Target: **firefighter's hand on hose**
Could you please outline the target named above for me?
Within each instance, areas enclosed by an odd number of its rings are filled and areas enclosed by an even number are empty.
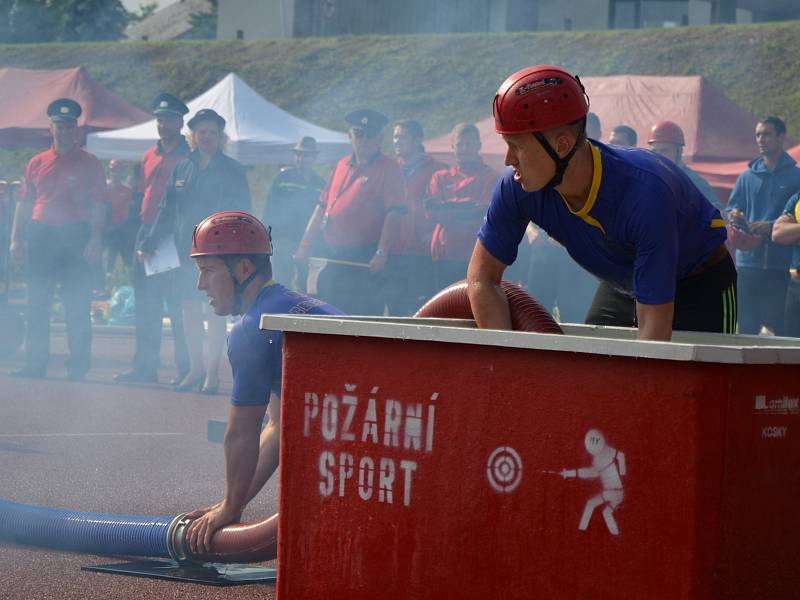
[[[208,506],[204,508],[200,508],[190,512],[185,515],[185,517],[193,520],[198,519],[206,514],[212,510],[218,508],[222,505],[224,501],[220,501],[216,503]]]
[[[192,519],[191,515],[201,511],[206,511],[199,518],[191,523],[187,532],[187,541],[192,554],[201,555],[209,553],[211,549],[211,541],[215,532],[230,523],[240,522],[242,510],[231,510],[223,501],[213,506],[190,513],[186,516]]]

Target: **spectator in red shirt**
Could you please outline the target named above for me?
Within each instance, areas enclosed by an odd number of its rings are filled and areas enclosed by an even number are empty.
[[[406,212],[400,221],[399,236],[388,265],[388,277],[385,292],[390,315],[412,315],[434,293],[433,267],[430,255],[430,244],[433,226],[423,205],[433,173],[447,166],[426,153],[422,143],[424,136],[422,127],[416,120],[406,119],[396,122],[393,132],[393,142],[398,163],[402,170],[406,186]]]
[[[132,189],[123,182],[124,164],[118,160],[111,160],[108,167],[109,175],[107,186],[110,208],[110,215],[108,219],[105,238],[106,256],[106,274],[113,272],[118,256],[126,267],[130,267],[132,263],[134,242],[136,231],[132,230],[129,218],[133,200]]]
[[[349,134],[353,149],[353,154],[340,160],[334,169],[309,222],[296,254],[297,261],[308,261],[313,244],[321,233],[323,238],[323,255],[330,261],[319,277],[318,290],[320,297],[349,314],[383,314],[385,302],[382,292],[383,278],[388,258],[397,237],[400,218],[405,212],[405,187],[401,169],[395,161],[380,152],[383,128],[389,122],[385,115],[371,109],[361,109],[349,113],[345,118],[350,126]],[[345,264],[341,261],[363,265]]]
[[[157,382],[157,370],[159,366],[163,308],[166,302],[173,336],[177,375],[172,382],[173,386],[179,384],[189,371],[188,351],[184,333],[181,304],[175,292],[173,284],[175,273],[170,271],[146,276],[143,264],[143,254],[137,252],[133,267],[133,281],[135,297],[136,348],[131,370],[113,376],[116,381],[152,383]],[[189,155],[190,147],[181,132],[188,107],[176,97],[163,92],[153,100],[152,111],[156,118],[159,141],[145,153],[141,163],[138,191],[139,205],[138,216],[140,223],[134,246],[138,247],[149,233],[158,213],[159,205],[175,166]]]
[[[460,123],[453,130],[452,135],[456,166],[433,173],[429,187],[426,205],[435,225],[430,247],[434,268],[434,277],[437,290],[466,277],[466,269],[481,225],[499,174],[484,163],[479,154],[481,143],[479,131],[474,124]]]
[[[51,120],[52,148],[32,157],[25,171],[24,192],[16,208],[9,251],[15,260],[23,261],[23,242],[27,242],[27,252],[25,258],[28,281],[28,294],[25,366],[10,375],[20,377],[45,378],[49,359],[49,328],[52,304],[56,286],[60,286],[59,294],[64,308],[69,351],[67,374],[69,380],[83,380],[90,367],[91,355],[90,299],[92,282],[90,265],[98,264],[102,250],[102,235],[105,223],[107,195],[103,167],[98,159],[81,148],[77,120],[83,110],[75,100],[63,98],[50,103],[47,113]]]

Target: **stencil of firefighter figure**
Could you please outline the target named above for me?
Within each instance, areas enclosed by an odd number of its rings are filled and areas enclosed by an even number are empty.
[[[595,509],[604,504],[602,514],[609,532],[613,535],[619,535],[619,529],[613,514],[615,509],[621,504],[624,495],[622,481],[622,477],[626,475],[625,454],[608,445],[602,432],[596,429],[591,429],[585,435],[584,444],[587,451],[593,458],[591,467],[587,467],[576,469],[564,469],[559,473],[563,478],[600,479],[603,489],[601,493],[589,499],[586,504],[579,525],[579,529],[585,531],[588,526]]]

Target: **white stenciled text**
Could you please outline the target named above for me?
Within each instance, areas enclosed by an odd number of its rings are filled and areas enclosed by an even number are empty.
[[[349,443],[346,451],[322,450],[318,462],[320,496],[357,497],[364,501],[411,506],[414,479],[419,467],[415,455],[432,453],[434,445],[437,393],[433,393],[423,402],[381,398],[379,386],[372,387],[366,398],[359,397],[356,384],[346,384],[342,394],[308,392],[304,394],[304,408],[303,431],[304,437],[320,436],[325,443]],[[383,455],[384,449],[391,449],[392,456]],[[408,457],[398,458],[397,453],[409,453]]]

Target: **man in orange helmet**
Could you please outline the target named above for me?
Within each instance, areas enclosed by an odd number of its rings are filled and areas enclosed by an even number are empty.
[[[683,170],[708,201],[721,211],[723,207],[720,199],[706,180],[683,162],[683,149],[685,145],[685,139],[683,131],[677,123],[665,120],[655,123],[651,128],[648,138],[648,143],[651,150],[671,160]]]
[[[225,211],[212,214],[195,227],[190,257],[195,258],[199,272],[197,288],[205,291],[216,315],[243,315],[230,332],[228,340],[228,357],[233,371],[233,388],[224,445],[226,468],[226,497],[217,504],[191,512],[187,516],[195,520],[188,529],[187,540],[193,553],[208,552],[212,536],[219,528],[239,520],[246,505],[255,497],[277,468],[279,457],[279,431],[282,354],[282,333],[278,331],[261,331],[258,327],[263,313],[341,314],[337,309],[322,301],[290,290],[272,280],[271,258],[272,252],[271,236],[263,224],[250,214],[236,211]],[[261,425],[268,406],[270,423],[261,432]]]
[[[499,283],[505,268],[516,260],[517,248],[529,222],[537,224],[567,249],[572,258],[601,281],[587,316],[587,323],[638,327],[639,340],[670,340],[673,329],[722,332],[735,331],[736,270],[724,245],[726,234],[722,217],[676,165],[642,149],[616,149],[585,137],[586,118],[590,104],[580,79],[557,67],[541,64],[514,72],[498,89],[493,105],[496,130],[507,144],[505,163],[509,166],[496,187],[468,269],[468,293],[478,327],[510,329],[509,308]]]

